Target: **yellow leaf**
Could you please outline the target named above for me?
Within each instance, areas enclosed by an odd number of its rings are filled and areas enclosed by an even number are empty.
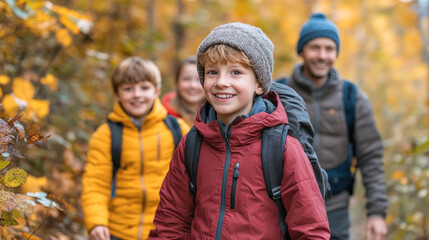
[[[76,34],[78,34],[80,30],[79,29],[77,25],[67,17],[61,16],[60,19],[59,19],[62,24],[73,33]]]
[[[0,75],[0,83],[1,85],[5,85],[9,83],[10,82],[10,78],[8,76],[4,75]]]
[[[33,85],[30,81],[26,80],[23,78],[18,77],[13,80],[13,84],[12,88],[13,92],[17,98],[27,101],[27,102],[32,99],[35,93],[35,89]]]
[[[5,174],[4,179],[5,185],[9,187],[17,187],[25,183],[27,178],[27,172],[22,169],[18,168],[14,168],[10,170]]]
[[[34,111],[38,118],[43,118],[49,114],[49,101],[47,100],[40,100],[32,99],[34,100],[30,100],[29,103],[28,110],[30,110]]]
[[[403,170],[402,172],[401,170],[399,171],[395,171],[392,176],[392,179],[395,180],[399,180],[403,178],[404,176],[405,178],[405,174]]]
[[[65,29],[61,29],[56,32],[56,36],[59,42],[65,47],[69,46],[71,44],[72,40],[72,39],[67,30]]]
[[[13,95],[7,94],[9,95],[5,95],[2,101],[2,105],[6,116],[11,117],[16,115],[18,111],[19,108],[18,105],[12,96]]]
[[[58,82],[56,78],[52,74],[48,74],[43,78],[41,79],[41,83],[46,85],[52,90],[57,90],[58,84]]]
[[[0,99],[3,95],[3,91],[1,87],[0,90]]]
[[[41,240],[41,238],[39,238],[31,234],[24,232],[22,232],[22,236],[26,239],[31,240]]]
[[[7,161],[0,159],[0,171],[7,167],[10,163],[10,161]]]

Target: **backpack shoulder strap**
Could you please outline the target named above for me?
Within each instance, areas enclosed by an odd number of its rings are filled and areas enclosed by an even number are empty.
[[[118,122],[114,122],[108,119],[107,122],[111,132],[111,147],[112,169],[112,181],[111,198],[115,198],[116,182],[116,174],[120,166],[121,155],[122,143],[122,130],[123,126],[122,123]]]
[[[196,184],[198,167],[201,145],[203,137],[194,125],[187,134],[184,151],[185,165],[187,171],[190,179],[189,187],[194,196],[196,195],[197,186]]]
[[[282,104],[286,111],[288,118],[290,128],[288,133],[299,141],[303,147],[306,154],[312,166],[322,197],[325,200],[327,196],[330,196],[331,188],[328,181],[328,176],[325,170],[321,167],[318,159],[313,147],[313,141],[315,134],[307,111],[305,102],[299,94],[290,87],[286,85],[276,82],[272,82],[270,90],[275,91],[279,96]]]
[[[343,102],[346,120],[349,139],[349,142],[352,143],[354,142],[354,135],[355,115],[355,105],[357,88],[355,84],[349,81],[345,80],[343,80]]]
[[[177,118],[167,114],[166,118],[164,120],[165,123],[170,130],[173,136],[175,146],[176,149],[178,145],[182,136],[182,134],[180,126],[178,122]]]
[[[281,227],[283,233],[284,239],[290,239],[288,232],[288,228],[285,222],[285,218],[287,214],[281,199],[281,184],[283,176],[283,170],[284,166],[283,161],[283,156],[285,148],[286,139],[288,132],[289,128],[290,128],[288,124],[283,124],[272,127],[264,129],[262,133],[262,143],[261,147],[262,161],[262,165],[264,177],[268,194],[276,203],[279,209],[279,220]]]

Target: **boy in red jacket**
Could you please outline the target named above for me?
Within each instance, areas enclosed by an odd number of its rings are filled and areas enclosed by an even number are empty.
[[[194,125],[202,136],[201,148],[196,182],[197,188],[195,197],[191,192],[188,185],[190,180],[184,162],[185,136],[181,141],[174,155],[160,193],[161,200],[154,219],[156,229],[151,231],[149,239],[284,239],[279,219],[279,209],[275,202],[268,196],[262,168],[261,151],[261,134],[264,129],[288,123],[286,112],[276,92],[270,91],[273,66],[273,45],[266,35],[258,28],[242,23],[230,23],[215,28],[203,41],[198,48],[197,59],[200,80],[207,100],[198,113]],[[291,239],[329,239],[330,233],[324,204],[315,179],[313,170],[298,140],[288,135],[283,156],[284,166],[281,187],[281,197],[287,216],[284,220],[288,227],[288,234]]]

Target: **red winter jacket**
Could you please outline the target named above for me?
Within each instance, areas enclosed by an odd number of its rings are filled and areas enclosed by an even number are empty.
[[[272,104],[266,102],[262,104],[272,105],[273,113],[261,112],[248,117],[238,117],[226,130],[219,119],[209,122],[211,104],[206,103],[197,117],[195,125],[203,137],[201,148],[197,178],[197,189],[195,199],[189,189],[189,179],[184,163],[184,154],[185,136],[181,142],[172,159],[169,171],[163,183],[160,193],[161,200],[157,210],[154,222],[156,229],[151,231],[149,239],[235,239],[239,240],[248,239],[282,239],[282,233],[279,222],[279,211],[277,205],[268,195],[263,174],[261,160],[261,131],[265,128],[270,127],[287,122],[287,116],[276,93],[272,92],[267,97]],[[289,228],[289,233],[292,239],[329,239],[330,233],[325,209],[312,168],[299,142],[291,136],[287,136],[284,155],[284,175],[281,187],[282,200],[287,213],[286,222]],[[233,178],[234,170],[239,172],[239,178]],[[236,184],[236,192],[232,191],[232,184]]]

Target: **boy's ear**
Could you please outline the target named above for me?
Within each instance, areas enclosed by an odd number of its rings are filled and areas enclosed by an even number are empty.
[[[155,91],[156,98],[160,97],[161,91],[161,87],[160,89],[159,87],[155,89],[156,93]]]
[[[255,91],[256,95],[261,95],[264,91],[264,90],[261,83],[258,81],[257,80],[257,85]]]
[[[113,95],[115,100],[118,101],[119,101],[119,97],[118,93],[114,92],[114,94]]]

